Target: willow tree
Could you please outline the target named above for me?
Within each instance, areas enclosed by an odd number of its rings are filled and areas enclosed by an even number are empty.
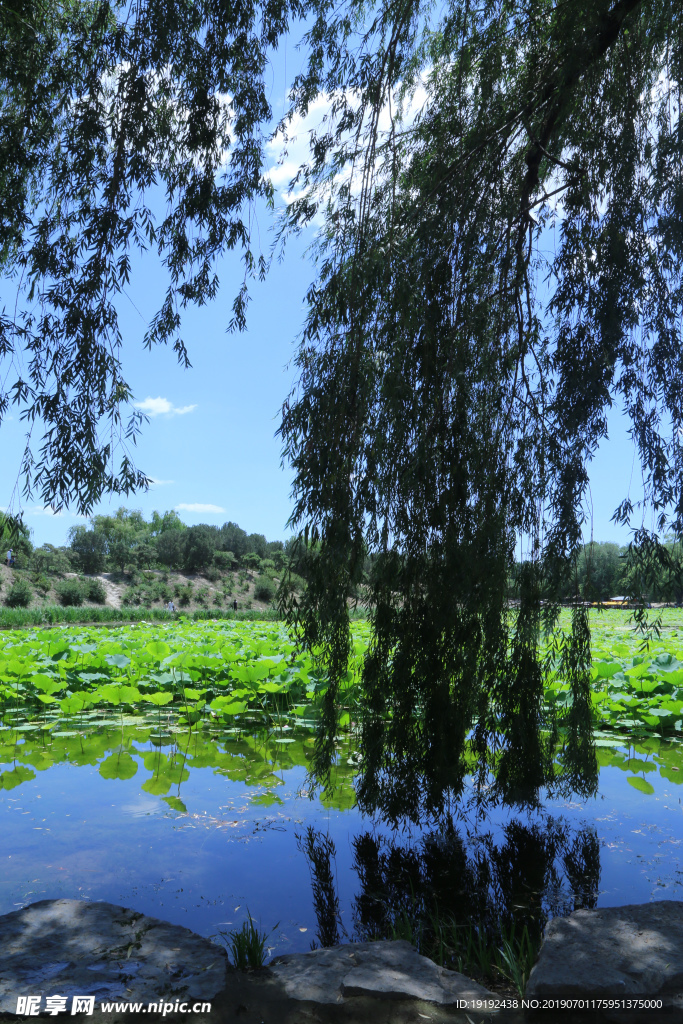
[[[3,466],[3,480],[16,479],[26,498],[35,495],[56,510],[73,505],[86,516],[105,493],[130,493],[145,486],[148,478],[134,466],[131,447],[143,418],[129,407],[132,397],[122,363],[117,301],[130,280],[131,252],[155,251],[168,270],[169,284],[143,340],[146,346],[172,345],[182,366],[190,363],[181,328],[181,312],[189,305],[206,303],[217,296],[216,258],[230,249],[242,250],[245,277],[237,283],[228,327],[244,327],[248,279],[266,268],[250,243],[249,218],[253,203],[273,196],[263,165],[270,113],[266,76],[268,54],[306,7],[297,0],[263,4],[247,0],[9,0],[0,4],[0,268],[3,272],[0,318],[0,424],[11,406],[27,424],[27,443],[21,467]]]
[[[284,602],[302,643],[317,650],[330,675],[312,773],[328,780],[351,647],[347,593],[359,581],[365,554],[374,555],[367,594],[373,636],[362,670],[359,804],[393,818],[438,813],[472,773],[480,800],[536,801],[543,787],[593,793],[597,779],[590,716],[588,611],[576,606],[567,636],[556,631],[559,593],[570,577],[581,538],[588,463],[606,429],[606,411],[617,398],[629,412],[650,502],[663,530],[668,509],[675,533],[683,529],[682,458],[675,434],[683,416],[683,363],[680,344],[683,183],[680,107],[683,66],[683,9],[669,0],[553,3],[536,0],[451,0],[435,25],[420,0],[400,0],[373,7],[351,3],[337,16],[323,11],[307,36],[312,61],[294,85],[295,112],[303,116],[321,91],[331,98],[331,116],[312,137],[311,158],[293,184],[285,231],[322,221],[317,244],[318,277],[308,296],[308,312],[298,355],[299,381],[283,409],[281,436],[295,473],[293,523],[300,531],[300,566],[310,582],[304,600]],[[506,603],[506,583],[520,536],[531,550],[521,572],[521,599],[514,621]],[[560,712],[543,705],[543,682],[552,667],[570,683],[570,699]],[[656,534],[640,528],[633,537],[633,559],[650,546],[665,559]],[[547,657],[537,652],[540,628],[556,638]],[[634,505],[625,497],[614,518],[629,525]]]
[[[274,197],[263,163],[271,113],[267,98],[267,57],[296,19],[309,18],[308,59],[293,85],[291,115],[305,114],[322,92],[331,98],[330,117],[314,135],[310,161],[301,168],[284,227],[294,231],[322,218],[319,266],[299,356],[300,386],[283,411],[282,438],[295,473],[295,522],[309,585],[303,605],[287,607],[302,642],[317,649],[330,675],[314,769],[323,780],[333,755],[340,690],[346,678],[350,641],[346,594],[359,582],[364,558],[373,555],[369,596],[374,636],[363,671],[361,804],[393,815],[440,809],[446,793],[458,794],[470,769],[490,797],[532,801],[547,781],[589,792],[596,786],[588,691],[589,635],[585,612],[576,610],[571,633],[556,653],[571,685],[571,703],[559,718],[544,708],[537,639],[542,613],[549,631],[580,539],[587,463],[605,429],[605,408],[618,396],[629,411],[659,529],[673,503],[672,528],[681,531],[680,452],[672,441],[681,419],[678,329],[681,186],[679,102],[682,15],[674,2],[624,0],[546,3],[542,0],[449,0],[433,25],[427,1],[235,0],[11,0],[0,5],[0,254],[5,275],[0,323],[0,420],[14,402],[31,434],[22,469],[25,494],[88,514],[104,492],[128,493],[146,485],[125,446],[140,426],[123,418],[131,396],[123,371],[116,301],[129,279],[131,250],[155,249],[169,270],[170,284],[144,339],[147,345],[171,344],[183,365],[190,360],[180,329],[183,308],[216,298],[215,259],[230,248],[242,249],[246,276],[266,271],[249,240],[249,205]],[[505,585],[518,535],[532,539],[514,634],[506,612]],[[640,530],[634,552],[665,559],[658,537]],[[230,325],[244,326],[247,284],[238,284]],[[418,117],[410,118],[411,96],[426,98]],[[553,763],[557,738],[565,739],[557,777]],[[634,508],[625,499],[616,516],[627,523]]]

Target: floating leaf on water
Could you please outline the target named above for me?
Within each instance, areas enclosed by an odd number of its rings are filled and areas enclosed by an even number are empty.
[[[251,797],[250,802],[252,805],[259,806],[271,806],[275,804],[283,805],[283,800],[277,795],[270,792],[264,793]]]
[[[634,788],[640,792],[649,795],[654,794],[655,790],[653,786],[648,781],[636,776],[629,776],[626,781]]]
[[[141,787],[142,790],[152,795],[159,796],[163,796],[167,794],[172,785],[172,781],[163,775],[156,775],[151,778],[146,780]]]
[[[138,771],[138,764],[127,751],[109,757],[100,764],[99,773],[104,779],[120,779],[124,780],[132,778]]]
[[[13,770],[0,773],[0,787],[4,790],[12,790],[22,783],[36,778],[36,774],[33,770],[22,765],[17,765]]]
[[[162,798],[164,802],[166,802],[171,809],[181,813],[187,813],[187,808],[183,801],[179,798],[174,796],[163,796]]]

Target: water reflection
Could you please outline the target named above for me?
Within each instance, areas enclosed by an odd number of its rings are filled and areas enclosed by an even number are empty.
[[[530,969],[547,919],[597,905],[600,876],[599,838],[594,826],[574,828],[564,820],[541,814],[535,820],[511,819],[503,828],[501,837],[458,828],[450,818],[441,830],[424,833],[415,844],[365,831],[353,838],[353,867],[359,883],[353,905],[354,941],[364,941],[383,938],[407,938],[421,952],[442,964],[480,977],[483,981],[512,980],[500,951],[508,949]],[[317,943],[323,946],[334,945],[349,937],[341,926],[332,863],[337,853],[331,837],[310,826],[298,842],[309,863],[317,924]]]
[[[428,955],[457,968],[474,960],[487,970],[507,939],[518,953],[537,940],[548,917],[578,908],[680,897],[680,797],[683,774],[683,746],[649,738],[632,745],[614,736],[597,736],[602,796],[595,802],[556,805],[528,816],[499,815],[477,824],[463,817],[415,833],[410,841],[378,823],[372,831],[354,804],[355,750],[352,734],[340,742],[334,790],[313,800],[300,799],[314,738],[307,728],[266,731],[246,723],[240,730],[209,719],[190,729],[164,708],[145,715],[92,712],[70,717],[48,712],[38,717],[18,706],[3,715],[0,730],[0,776],[4,863],[0,887],[0,913],[39,898],[92,898],[133,906],[209,935],[228,921],[237,928],[247,904],[267,932],[278,919],[286,922],[277,940],[277,953],[306,949],[314,932],[317,946],[381,936],[409,938]]]

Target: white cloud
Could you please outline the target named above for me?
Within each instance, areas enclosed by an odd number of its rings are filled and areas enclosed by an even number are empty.
[[[157,486],[170,485],[176,482],[173,480],[168,480],[158,479],[150,477],[149,479],[152,486]]]
[[[296,112],[287,127],[285,135],[281,130],[267,143],[267,151],[273,162],[264,174],[279,191],[283,202],[288,205],[303,194],[298,184],[294,190],[288,191],[288,185],[302,165],[311,165],[310,139],[313,132],[319,135],[332,131],[337,124],[332,111],[333,103],[339,99],[340,93],[325,95],[321,93],[311,102],[305,119]],[[391,106],[387,98],[380,112],[377,125],[378,141],[387,140],[392,126],[392,115],[399,131],[404,131],[412,125],[418,113],[423,109],[429,98],[427,83],[429,73],[429,68],[421,73],[417,84],[401,103],[397,103],[397,96],[393,96]],[[350,166],[334,176],[332,190],[338,189],[341,184],[349,180],[352,172]],[[360,97],[352,92],[348,92],[347,96],[353,108],[357,109]],[[360,175],[357,181],[352,182],[351,193],[357,197],[360,191]],[[321,227],[325,219],[320,212],[313,220],[313,225]],[[349,131],[344,138],[347,143],[352,139]],[[325,190],[329,198],[332,194],[329,184]],[[379,157],[374,165],[378,168],[380,164]]]
[[[154,398],[148,397],[142,402],[133,403],[135,407],[141,411],[146,415],[152,417],[163,414],[166,415],[184,415],[196,409],[196,404],[180,407],[174,407],[168,399],[160,397]]]
[[[50,517],[60,517],[64,515],[64,511],[56,511],[48,506],[43,507],[39,506],[36,506],[31,509],[27,510],[27,514],[36,516],[43,515]]]
[[[197,503],[181,503],[175,506],[176,511],[181,510],[190,512],[203,513],[225,513],[225,509],[219,506],[213,504]]]

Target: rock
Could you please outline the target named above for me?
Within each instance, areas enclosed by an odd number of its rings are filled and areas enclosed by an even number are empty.
[[[68,1014],[73,996],[94,996],[98,1005],[104,1000],[124,1000],[150,1003],[161,999],[209,1002],[226,986],[227,957],[223,949],[187,929],[107,903],[58,899],[39,901],[0,918],[0,1013],[16,1014],[18,996],[41,996],[41,1011],[45,1011],[45,997],[57,995],[68,998]]]
[[[193,1024],[424,1024],[482,1024],[495,1018],[502,1024],[501,1015],[472,1009],[470,1000],[494,998],[489,992],[462,975],[444,969],[418,954],[407,941],[352,944],[278,957],[267,967],[246,973],[230,966],[224,949],[188,930],[115,905],[61,899],[40,901],[0,918],[0,1019],[17,1021],[18,997],[39,997],[38,1011],[44,1017],[52,1011],[82,1024],[150,1024],[154,1019]],[[93,1009],[72,1003],[75,996],[94,998]],[[62,1006],[46,1002],[54,997],[61,997]],[[19,1016],[26,1017],[32,1011],[23,1005]]]
[[[576,911],[567,917],[555,918],[548,924],[538,960],[531,972],[525,994],[526,998],[558,997],[626,998],[630,996],[662,998],[665,1006],[683,1008],[683,902],[663,901],[649,904]],[[636,1020],[632,1013],[628,1020]]]
[[[409,942],[388,940],[335,946],[300,954],[293,954],[277,957],[268,965],[269,969],[282,983],[288,997],[295,1000],[322,1003],[339,1003],[357,996],[368,996],[383,999],[413,999],[444,1005],[457,1005],[464,1001],[493,998],[490,992],[463,975],[443,968],[416,952]]]

